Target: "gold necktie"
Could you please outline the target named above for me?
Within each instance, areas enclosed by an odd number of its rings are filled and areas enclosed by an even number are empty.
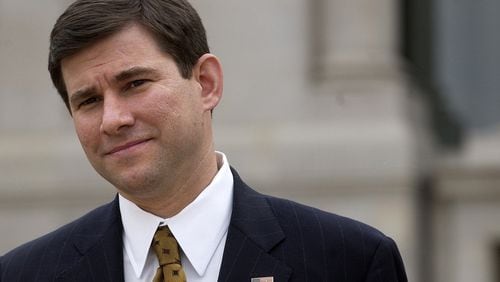
[[[175,238],[167,226],[163,226],[158,228],[154,236],[152,244],[159,261],[159,267],[153,279],[153,282],[186,282],[186,277],[183,269],[182,268],[180,257],[180,251],[179,246]]]

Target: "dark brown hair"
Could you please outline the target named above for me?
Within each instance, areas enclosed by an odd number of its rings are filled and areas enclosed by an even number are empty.
[[[155,39],[162,51],[168,53],[174,60],[182,76],[187,79],[191,77],[193,67],[201,56],[209,51],[204,27],[199,16],[192,6],[185,0],[77,0],[67,8],[65,12],[60,16],[54,26],[50,36],[50,43],[48,67],[53,83],[69,110],[68,95],[61,71],[61,61],[66,58],[102,39],[118,32],[126,26],[132,23],[138,23],[150,30],[154,34]]]

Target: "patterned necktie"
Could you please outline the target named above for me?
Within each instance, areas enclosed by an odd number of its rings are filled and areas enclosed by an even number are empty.
[[[186,282],[186,276],[181,264],[179,246],[175,238],[167,226],[163,226],[158,228],[154,236],[152,244],[159,261],[159,267],[153,279],[153,282]]]

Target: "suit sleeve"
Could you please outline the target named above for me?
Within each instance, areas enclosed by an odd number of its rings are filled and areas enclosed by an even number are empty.
[[[408,281],[401,256],[397,247],[395,243],[391,238],[385,237],[380,243],[374,255],[369,269],[367,275],[366,282],[406,282]]]
[[[3,260],[2,258],[4,257],[0,256],[0,282],[1,282],[3,274],[2,270],[2,266]]]

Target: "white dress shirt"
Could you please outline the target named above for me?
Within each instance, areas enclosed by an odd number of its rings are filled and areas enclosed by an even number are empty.
[[[220,268],[232,210],[233,186],[233,177],[226,156],[218,151],[218,159],[222,159],[222,165],[210,184],[202,191],[194,201],[173,217],[164,219],[143,210],[130,201],[119,195],[119,203],[123,227],[123,249],[124,277],[126,282],[144,281],[151,282],[158,267],[158,261],[154,252],[150,247],[156,229],[161,225],[168,225],[171,231],[177,240],[181,248],[181,260],[188,282],[204,281],[209,282],[217,281]]]

